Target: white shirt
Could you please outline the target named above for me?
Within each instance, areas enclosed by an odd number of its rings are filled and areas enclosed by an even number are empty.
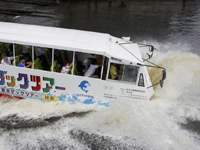
[[[88,77],[93,75],[95,71],[96,68],[98,68],[98,65],[93,65],[91,64],[89,68],[85,73],[84,76]]]
[[[69,74],[71,69],[72,68],[68,68],[68,66],[63,66],[61,72],[62,73],[64,73]]]
[[[15,59],[13,58],[15,57],[8,57],[7,56],[8,60],[6,63],[3,58],[1,61],[1,64],[4,65],[11,65],[11,60]]]

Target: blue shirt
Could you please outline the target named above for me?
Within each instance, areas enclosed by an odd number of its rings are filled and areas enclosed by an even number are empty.
[[[25,67],[26,65],[26,61],[23,65],[20,61],[18,64],[18,67]]]

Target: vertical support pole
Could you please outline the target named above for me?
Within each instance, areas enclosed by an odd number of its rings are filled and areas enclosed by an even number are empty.
[[[14,66],[16,66],[15,61],[15,44],[13,42],[13,52],[14,62]]]
[[[34,68],[34,46],[32,46],[32,60],[33,70]]]
[[[124,64],[123,72],[121,80],[122,82],[124,75],[125,66]]]
[[[52,67],[51,65],[52,69],[52,73],[54,70],[54,49],[52,49]]]
[[[73,53],[73,61],[72,72],[72,76],[74,73],[74,66],[75,54],[75,50]]]
[[[100,79],[102,79],[103,72],[104,66],[105,55],[104,57],[103,55],[103,59],[101,71],[101,75]]]
[[[110,58],[109,58],[107,71],[106,78],[107,81],[108,77],[110,69]]]

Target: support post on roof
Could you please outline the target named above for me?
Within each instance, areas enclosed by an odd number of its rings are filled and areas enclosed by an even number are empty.
[[[103,55],[103,59],[101,71],[101,75],[100,79],[102,79],[103,72],[104,66],[105,55],[104,57]]]
[[[52,49],[52,67],[51,65],[52,69],[52,73],[54,69],[54,49]]]
[[[15,44],[13,42],[13,52],[14,62],[14,66],[16,66],[15,63]]]
[[[123,68],[123,73],[121,79],[122,82],[123,80],[125,68],[125,64]]]
[[[107,81],[108,77],[110,69],[110,58],[109,58],[107,71],[106,78]]]
[[[34,46],[32,46],[32,60],[33,70],[34,68]]]
[[[74,73],[74,65],[75,61],[74,63],[75,55],[75,50],[73,53],[73,61],[72,59],[73,63],[72,70],[72,76]]]

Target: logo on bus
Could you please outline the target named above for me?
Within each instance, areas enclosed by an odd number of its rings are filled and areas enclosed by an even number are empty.
[[[78,87],[82,88],[80,89],[83,90],[86,94],[88,92],[87,87],[90,86],[91,86],[89,82],[85,80],[83,81],[82,81]]]

